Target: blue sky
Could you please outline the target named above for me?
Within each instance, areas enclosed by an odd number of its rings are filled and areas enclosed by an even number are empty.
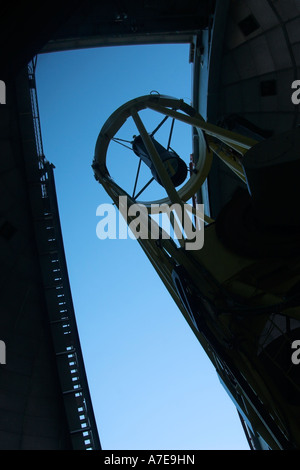
[[[92,400],[102,447],[110,450],[143,449],[170,450],[249,449],[234,406],[221,385],[209,360],[137,242],[133,240],[99,240],[96,235],[97,218],[96,211],[98,205],[111,202],[104,190],[95,180],[91,166],[96,140],[102,126],[114,110],[129,100],[156,90],[160,93],[190,101],[192,79],[188,45],[149,45],[112,47],[46,54],[38,57],[36,75],[44,150],[46,158],[55,165],[55,178],[65,249],[76,316]],[[116,143],[111,159],[116,155],[116,170],[125,180],[134,181],[131,165],[122,156],[120,147]],[[191,145],[190,134],[179,129],[176,138],[181,152],[188,155]]]

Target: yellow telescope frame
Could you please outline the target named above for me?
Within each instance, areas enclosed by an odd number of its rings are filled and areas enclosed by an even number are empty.
[[[272,449],[300,448],[300,410],[286,401],[267,374],[258,357],[253,342],[253,335],[260,331],[270,318],[269,306],[280,305],[283,295],[279,292],[258,291],[241,279],[240,274],[255,268],[257,260],[241,257],[227,250],[216,236],[214,220],[186,203],[200,190],[209,173],[214,155],[218,157],[247,185],[242,163],[242,159],[246,152],[256,145],[257,141],[211,124],[207,123],[197,111],[182,100],[156,94],[151,94],[131,100],[116,110],[105,123],[100,132],[96,143],[93,167],[95,177],[104,188],[119,209],[120,196],[126,196],[128,207],[137,202],[149,207],[175,204],[205,221],[205,242],[202,250],[186,251],[184,240],[179,247],[170,239],[151,240],[151,235],[146,239],[137,238],[141,246],[215,367],[220,378],[244,419]],[[153,201],[135,201],[111,178],[106,162],[107,151],[110,142],[129,117],[133,120],[156,169],[167,195],[164,199]],[[187,182],[177,192],[151,140],[139,114],[140,111],[147,108],[185,123],[197,130],[199,137],[199,157],[195,165],[195,170]],[[231,315],[229,306],[240,305],[250,308],[261,308],[263,313],[237,321],[237,310]],[[196,323],[190,308],[192,303],[197,303],[202,324]],[[290,308],[285,311],[294,319],[299,319],[299,308]],[[178,267],[183,284],[174,282],[174,272]],[[128,215],[128,224],[134,219]],[[193,300],[185,302],[188,298]]]

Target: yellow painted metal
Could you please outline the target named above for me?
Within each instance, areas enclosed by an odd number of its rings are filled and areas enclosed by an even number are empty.
[[[223,143],[213,141],[209,139],[209,146],[212,152],[220,158],[246,185],[246,177],[242,166],[241,161],[237,156],[233,154],[228,151],[228,147],[225,147]]]
[[[253,139],[246,137],[228,130],[209,123],[205,122],[201,116],[189,116],[185,114],[178,112],[156,103],[149,103],[148,106],[149,108],[168,116],[172,117],[186,123],[190,125],[201,129],[209,135],[220,138],[228,144],[235,144],[246,150],[247,150],[256,145],[257,141]]]
[[[235,400],[243,414],[272,449],[283,449],[285,439],[300,449],[300,407],[289,402],[283,395],[279,386],[261,361],[261,352],[258,348],[259,336],[270,320],[270,307],[280,305],[284,300],[284,293],[291,287],[294,279],[282,291],[282,284],[278,283],[278,289],[264,289],[264,283],[259,281],[260,272],[264,280],[270,278],[282,266],[270,261],[260,262],[255,259],[238,256],[225,248],[217,236],[213,220],[204,215],[199,217],[206,222],[204,247],[197,251],[185,251],[183,243],[179,249],[172,239],[151,240],[150,233],[148,239],[137,239],[142,248],[215,367],[230,393],[234,395]],[[131,115],[150,154],[167,193],[167,197],[158,201],[141,202],[147,207],[158,205],[178,203],[180,208],[200,189],[210,170],[213,155],[221,159],[246,185],[246,179],[242,165],[242,157],[251,148],[256,145],[256,141],[208,123],[190,107],[172,97],[150,95],[135,99],[118,109],[109,119],[103,127],[98,138],[95,151],[94,170],[96,178],[103,186],[114,202],[119,207],[119,196],[127,196],[129,206],[137,202],[112,180],[106,165],[106,152],[111,139]],[[180,120],[198,129],[200,138],[200,156],[196,166],[196,171],[185,185],[177,191],[172,183],[166,170],[163,166],[140,118],[139,111],[146,108]],[[194,325],[173,282],[172,274],[175,265],[183,267],[189,280],[189,288],[202,306],[201,313],[208,329],[218,346],[216,351],[205,334]],[[235,387],[228,363],[233,364],[234,370],[241,374],[242,382],[236,381]],[[299,319],[299,309],[282,308],[283,314]],[[289,371],[277,369],[283,380],[290,381]],[[292,270],[299,272],[298,260],[289,261]],[[251,315],[251,308],[263,310],[260,315]],[[228,305],[241,307],[234,313],[228,310]],[[184,205],[193,214],[200,214],[190,205]],[[266,414],[267,418],[261,413],[261,405]],[[246,306],[249,313],[242,313]]]

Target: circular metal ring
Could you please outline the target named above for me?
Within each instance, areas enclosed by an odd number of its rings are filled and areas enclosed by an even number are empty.
[[[199,119],[200,123],[204,121],[201,115],[191,106],[185,103],[183,100],[163,95],[155,94],[151,94],[136,98],[126,103],[117,109],[107,120],[103,126],[98,136],[95,148],[95,157],[94,161],[102,177],[110,177],[109,171],[106,164],[106,157],[109,143],[131,115],[133,111],[137,112],[147,108],[151,109],[151,105],[160,105],[163,114],[163,108],[170,109],[183,112],[186,115]],[[204,133],[201,129],[196,128],[199,139],[199,158],[195,165],[195,170],[189,179],[178,191],[179,198],[184,202],[190,199],[200,188],[206,179],[210,169],[212,160],[212,154],[208,149]],[[148,207],[153,204],[170,204],[172,201],[167,197],[162,199],[154,201],[136,201]]]

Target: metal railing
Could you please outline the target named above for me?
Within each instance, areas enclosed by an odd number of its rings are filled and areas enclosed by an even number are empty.
[[[53,165],[48,162],[44,156],[35,76],[36,58],[28,66],[29,87],[40,181],[41,212],[36,215],[35,222],[41,267],[50,326],[56,358],[57,367],[73,449],[80,450],[97,450],[101,448],[88,385],[76,322],[69,281],[60,223],[53,170]]]

